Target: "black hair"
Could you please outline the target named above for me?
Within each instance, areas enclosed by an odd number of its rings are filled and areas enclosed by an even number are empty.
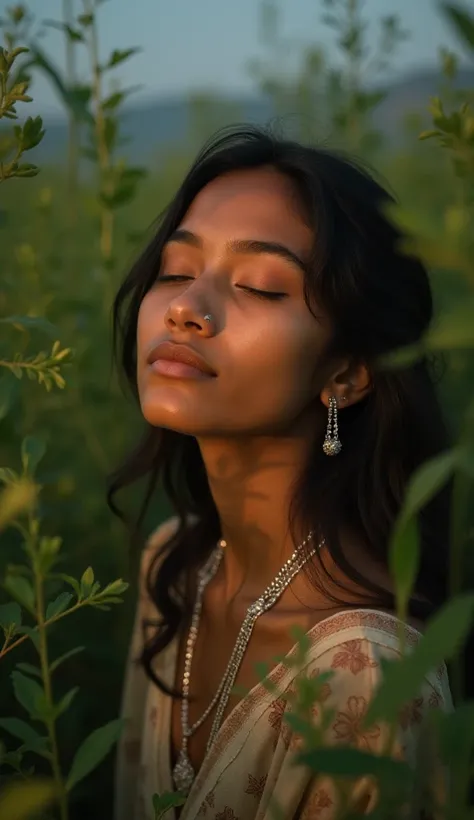
[[[292,532],[312,531],[324,540],[336,564],[367,591],[367,603],[392,610],[395,605],[393,594],[373,583],[347,562],[341,547],[342,526],[363,541],[372,556],[386,566],[389,541],[410,476],[421,463],[448,448],[448,437],[428,360],[423,359],[402,368],[389,369],[380,363],[388,352],[418,342],[432,322],[433,306],[429,277],[421,261],[403,249],[401,233],[386,214],[393,198],[366,170],[342,154],[277,137],[267,129],[246,126],[221,130],[201,151],[160,220],[158,231],[120,286],[114,305],[114,333],[116,356],[136,397],[136,328],[140,302],[155,281],[166,239],[179,225],[198,192],[214,178],[231,171],[272,166],[291,180],[314,233],[314,248],[305,281],[305,298],[310,309],[314,298],[330,318],[335,329],[327,356],[348,355],[370,367],[371,389],[368,397],[341,412],[339,426],[344,450],[336,457],[325,456],[318,441],[310,455],[295,489],[290,516]],[[151,566],[146,586],[162,618],[142,650],[141,661],[149,676],[165,691],[169,691],[152,670],[153,658],[171,642],[188,620],[193,603],[192,576],[221,536],[218,512],[212,498],[199,446],[193,437],[146,425],[143,439],[110,480],[109,503],[118,514],[114,493],[136,480],[146,478],[147,485],[134,530],[138,533],[157,487],[163,491],[179,519],[179,527]],[[412,616],[425,621],[444,601],[447,594],[450,495],[449,484],[423,509],[419,517],[421,564],[409,610]]]

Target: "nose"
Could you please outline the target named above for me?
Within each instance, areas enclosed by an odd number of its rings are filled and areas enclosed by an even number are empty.
[[[201,336],[208,337],[212,336],[216,333],[215,323],[212,315],[207,310],[183,301],[174,300],[169,306],[165,315],[165,324],[170,331],[179,332],[194,332]]]

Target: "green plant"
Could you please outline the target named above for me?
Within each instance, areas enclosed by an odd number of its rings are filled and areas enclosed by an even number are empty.
[[[277,0],[264,0],[260,7],[261,41],[266,53],[266,58],[252,61],[249,66],[250,72],[264,94],[272,103],[273,113],[282,118],[296,136],[307,141],[325,139],[330,133],[331,139],[360,154],[371,154],[382,145],[381,135],[372,126],[372,114],[386,96],[384,87],[370,88],[369,78],[382,75],[388,69],[399,45],[408,37],[395,13],[379,18],[379,34],[375,48],[370,47],[367,35],[368,21],[364,13],[362,0],[324,0],[322,22],[335,36],[342,67],[333,66],[324,48],[318,44],[304,45],[290,41],[281,35],[280,8]],[[297,50],[298,56],[297,69],[290,69],[290,62]]]
[[[122,721],[114,721],[93,732],[83,743],[77,752],[67,778],[62,774],[55,723],[63,713],[69,709],[77,693],[77,688],[73,688],[59,699],[55,698],[53,690],[53,675],[60,665],[84,647],[74,647],[61,657],[51,660],[48,649],[47,632],[56,622],[86,606],[107,611],[112,604],[121,603],[120,596],[129,586],[119,579],[102,588],[95,580],[92,568],[87,568],[79,581],[56,569],[60,561],[61,538],[41,535],[39,514],[34,505],[30,503],[25,522],[16,516],[10,523],[20,533],[26,560],[24,564],[9,565],[1,586],[14,601],[0,607],[0,624],[4,634],[4,642],[0,654],[0,659],[28,639],[34,645],[39,664],[19,663],[11,676],[16,699],[26,712],[32,722],[43,726],[43,733],[20,719],[6,717],[0,718],[0,727],[22,741],[19,747],[3,754],[2,765],[8,765],[21,776],[25,776],[23,759],[29,752],[48,760],[51,767],[62,820],[68,816],[67,793],[100,762],[116,740],[121,729]],[[0,478],[8,487],[17,488],[28,479],[33,482],[37,466],[45,451],[44,445],[39,439],[30,438],[24,440],[22,447],[22,473],[3,468],[0,472]],[[48,588],[54,589],[54,597],[48,599]],[[25,625],[23,621],[25,613],[32,624]]]
[[[76,686],[58,699],[53,684],[53,676],[59,666],[84,648],[74,647],[52,661],[48,645],[48,631],[57,621],[85,606],[108,611],[111,605],[122,602],[120,596],[129,586],[120,579],[101,588],[91,567],[87,567],[80,580],[56,570],[61,561],[61,538],[42,534],[39,501],[40,486],[36,482],[36,470],[45,452],[45,443],[40,439],[29,436],[23,440],[21,452],[21,472],[5,466],[0,469],[0,482],[6,487],[0,498],[0,530],[10,525],[19,533],[26,562],[8,565],[1,585],[12,601],[0,606],[0,625],[3,635],[0,659],[26,641],[30,641],[38,657],[37,664],[19,662],[11,676],[15,696],[32,723],[13,717],[0,717],[0,728],[22,743],[16,749],[1,749],[0,765],[14,770],[16,777],[27,782],[16,789],[13,784],[1,799],[2,816],[10,820],[27,816],[54,799],[58,803],[61,820],[68,818],[68,794],[106,755],[121,733],[122,720],[114,720],[94,731],[84,740],[75,755],[67,777],[62,772],[56,728],[57,720],[70,708],[78,690]],[[19,380],[25,372],[29,379],[38,381],[49,391],[54,387],[63,388],[66,384],[60,369],[71,352],[56,341],[49,355],[42,352],[24,357],[17,353],[0,359],[0,365]],[[0,50],[0,81],[1,85],[0,116],[17,119],[15,104],[32,100],[25,93],[28,84],[10,85],[10,76],[16,57],[28,50],[19,48],[11,52]],[[21,154],[39,142],[43,135],[41,118],[37,118],[15,128],[17,151],[11,163],[0,165],[0,179],[36,175],[37,167],[18,164]],[[54,329],[43,319],[33,316],[11,316],[0,319],[0,324],[28,333],[32,328],[48,332]],[[28,781],[36,768],[26,766],[25,759],[31,755],[39,756],[51,769],[53,781]],[[11,392],[9,380],[1,381],[2,417],[7,414]]]
[[[2,136],[0,143],[0,183],[12,177],[22,178],[35,176],[39,170],[36,165],[29,163],[20,163],[23,154],[38,145],[44,134],[41,117],[27,119],[23,126],[18,125],[14,126],[12,134],[8,136]],[[0,47],[0,117],[12,120],[17,120],[16,106],[18,102],[30,102],[32,98],[27,93],[29,85],[28,81],[17,81],[12,79],[15,62],[20,55],[27,52],[27,48],[17,47],[10,51]]]
[[[326,95],[332,100],[331,109],[331,131],[340,136],[347,147],[359,153],[373,152],[375,148],[380,147],[380,135],[373,129],[370,116],[387,94],[383,88],[370,89],[369,78],[382,75],[390,67],[390,63],[399,46],[407,37],[407,33],[402,27],[399,17],[395,14],[383,16],[378,21],[380,29],[376,47],[371,50],[367,36],[368,21],[363,13],[363,0],[324,0],[324,13],[321,21],[336,34],[337,43],[343,62],[342,68],[332,69],[329,75]]]

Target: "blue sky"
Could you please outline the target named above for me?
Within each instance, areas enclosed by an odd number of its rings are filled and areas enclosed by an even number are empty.
[[[115,71],[116,80],[121,86],[143,84],[142,96],[167,96],[197,88],[214,89],[235,92],[252,90],[253,84],[248,71],[249,60],[262,54],[262,47],[259,41],[259,0],[108,0],[99,8],[101,51],[103,57],[114,48],[141,46],[142,52]],[[412,36],[400,49],[394,62],[394,73],[399,74],[407,70],[436,64],[439,45],[457,48],[456,40],[439,13],[436,0],[364,0],[371,43],[376,39],[376,20],[385,14],[398,13]],[[322,0],[280,0],[282,35],[302,45],[315,41],[325,46],[329,58],[337,61],[337,52],[331,32],[321,24]],[[45,109],[59,109],[55,96],[45,80],[39,79],[34,86],[35,106]],[[61,0],[30,0],[29,7],[39,19],[60,17]],[[63,65],[64,44],[60,33],[51,30],[42,42],[58,65]],[[0,0],[0,13],[14,1]],[[82,11],[82,0],[74,0],[78,12]],[[464,0],[467,7],[474,6],[473,0]]]

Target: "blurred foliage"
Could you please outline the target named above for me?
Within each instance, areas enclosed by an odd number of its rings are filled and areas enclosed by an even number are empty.
[[[0,236],[0,345],[0,465],[17,465],[20,443],[33,437],[47,445],[33,482],[26,474],[1,501],[5,524],[36,500],[36,480],[42,485],[37,507],[45,537],[62,536],[67,575],[80,578],[92,563],[97,578],[136,577],[139,555],[129,554],[126,534],[105,505],[105,477],[136,439],[142,423],[137,410],[121,394],[110,360],[110,305],[125,268],[146,239],[149,226],[173,194],[196,149],[215,128],[241,118],[235,104],[223,108],[210,94],[194,94],[190,100],[191,137],[169,148],[166,160],[152,173],[128,164],[122,155],[121,111],[136,89],[109,88],[108,77],[138,51],[134,46],[100,58],[100,1],[64,0],[62,20],[39,20],[24,6],[10,7],[2,24],[6,48],[0,53],[1,82],[0,108],[8,120],[27,95],[29,78],[40,72],[50,80],[69,118],[67,166],[44,168],[34,179],[22,180],[38,170],[22,159],[44,130],[39,120],[29,120],[12,130],[0,130],[0,181],[19,176],[1,185]],[[406,118],[404,144],[387,145],[373,126],[373,114],[385,97],[384,87],[373,90],[367,81],[372,73],[385,71],[407,33],[397,15],[380,19],[376,49],[369,49],[363,5],[359,0],[327,0],[311,46],[294,43],[281,35],[280,11],[276,0],[263,0],[261,7],[261,57],[248,66],[257,85],[269,101],[282,130],[306,141],[325,140],[353,151],[376,167],[405,206],[392,214],[411,233],[415,247],[432,269],[439,321],[417,350],[403,351],[404,360],[426,351],[443,355],[445,364],[440,389],[448,420],[460,446],[415,476],[392,544],[391,569],[397,581],[399,613],[403,616],[417,565],[416,534],[411,525],[418,508],[450,475],[455,475],[456,511],[453,538],[452,592],[458,595],[473,576],[474,517],[467,508],[472,477],[473,294],[474,274],[473,202],[474,164],[473,90],[457,86],[458,55],[445,51],[440,54],[439,97],[430,102],[431,132],[416,140],[428,112]],[[101,617],[100,628],[90,607],[68,619],[69,628],[48,632],[52,656],[60,657],[77,645],[86,646],[87,656],[76,652],[54,675],[58,687],[68,691],[72,680],[83,692],[56,727],[64,771],[71,771],[77,748],[96,726],[113,722],[118,713],[125,653],[130,633],[135,601],[129,594],[124,605]],[[112,761],[110,756],[99,771],[78,782],[70,804],[70,817],[110,817]],[[27,640],[22,648],[3,657],[0,698],[3,715],[16,714],[17,707],[9,679],[15,663],[35,663],[35,649]],[[454,27],[464,48],[474,49],[474,21],[460,6],[444,3],[446,24]],[[21,552],[22,534],[15,528],[1,533],[0,578],[5,578]],[[43,29],[55,28],[64,43],[65,71],[40,45]],[[330,29],[340,52],[337,67],[319,44]],[[77,49],[88,55],[88,80],[78,79]],[[164,516],[164,502],[157,497],[148,525],[153,526]],[[154,811],[159,817],[174,798],[166,795],[154,798]],[[459,626],[470,621],[470,603],[455,612]],[[397,679],[387,675],[388,697],[397,698]],[[412,686],[421,667],[415,663],[406,671]],[[0,605],[11,606],[11,591],[0,590]],[[457,816],[466,776],[457,785]],[[37,800],[50,801],[47,783]],[[128,501],[132,508],[139,496],[139,486]],[[15,798],[4,793],[5,805],[15,805]],[[313,753],[308,765],[322,765]],[[350,768],[363,763],[346,759]]]

